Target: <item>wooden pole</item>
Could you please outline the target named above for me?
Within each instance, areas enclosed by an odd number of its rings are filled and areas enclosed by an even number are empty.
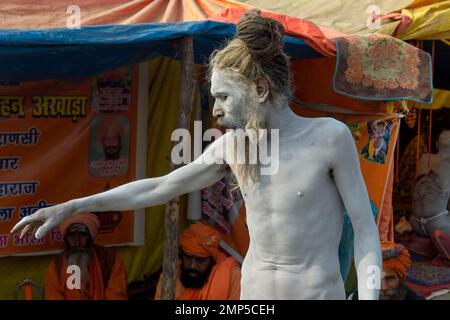
[[[177,270],[179,229],[179,196],[167,202],[165,216],[165,241],[163,267],[163,279],[161,293],[161,300],[175,300]],[[179,42],[179,47],[181,54],[181,87],[180,98],[177,122],[177,128],[189,129],[190,124],[190,120],[195,93],[194,89],[195,85],[194,68],[194,64],[193,41],[192,37],[184,37]],[[170,171],[176,170],[176,166],[171,162],[170,167]]]

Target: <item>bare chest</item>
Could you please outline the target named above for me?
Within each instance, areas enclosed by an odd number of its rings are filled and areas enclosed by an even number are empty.
[[[334,189],[333,173],[329,160],[330,156],[327,148],[318,144],[294,142],[289,143],[281,141],[278,154],[271,152],[271,163],[259,164],[259,174],[256,183],[248,185],[242,184],[241,189],[243,195],[248,201],[269,202],[279,202],[275,205],[285,205],[289,203],[295,206],[305,202],[314,201],[322,194],[330,189]],[[270,170],[263,170],[269,168],[270,166]]]

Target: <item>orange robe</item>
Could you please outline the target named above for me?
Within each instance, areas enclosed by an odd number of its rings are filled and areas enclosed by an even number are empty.
[[[215,265],[212,270],[207,282],[203,287],[199,289],[185,288],[181,283],[178,276],[176,283],[176,300],[239,300],[240,296],[240,288],[241,274],[239,265],[235,259],[231,257],[228,257],[221,262]],[[159,300],[161,296],[162,274],[161,275],[157,287],[155,296],[155,300]]]
[[[114,265],[112,267],[108,283],[105,289],[100,263],[95,250],[91,256],[89,267],[89,278],[87,286],[84,290],[70,289],[66,288],[66,282],[70,274],[67,274],[67,261],[64,256],[60,271],[56,270],[57,267],[55,261],[52,261],[47,268],[44,281],[45,297],[48,300],[127,300],[126,272],[123,261],[120,255],[116,254]]]

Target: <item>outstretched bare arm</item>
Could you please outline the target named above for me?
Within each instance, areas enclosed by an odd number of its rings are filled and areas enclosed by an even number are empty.
[[[61,204],[38,210],[33,214],[22,219],[10,232],[15,233],[21,231],[21,237],[28,231],[35,232],[35,238],[41,238],[51,229],[57,226],[66,219],[76,213],[83,212],[121,210],[133,210],[163,204],[176,196],[206,187],[221,179],[225,175],[225,171],[220,163],[222,159],[216,159],[224,153],[215,151],[223,147],[223,136],[217,140],[195,161],[164,176],[139,180],[131,182],[105,192],[82,198],[71,200]]]

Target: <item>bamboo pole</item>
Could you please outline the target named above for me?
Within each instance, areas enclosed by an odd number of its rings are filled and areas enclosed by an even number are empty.
[[[179,226],[179,196],[167,202],[165,216],[165,239],[163,269],[163,279],[161,293],[161,300],[175,300],[177,270],[178,252]],[[195,93],[194,64],[193,41],[192,37],[184,37],[179,42],[179,47],[181,55],[181,87],[180,98],[177,122],[177,128],[189,129],[190,124],[190,120]],[[176,166],[171,161],[170,166],[170,171],[176,170]]]

